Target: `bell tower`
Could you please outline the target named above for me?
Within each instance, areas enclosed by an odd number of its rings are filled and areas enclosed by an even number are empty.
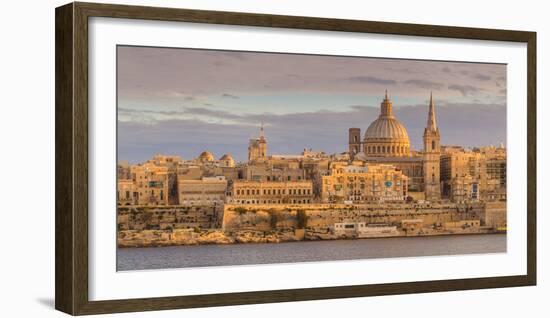
[[[266,159],[267,151],[267,143],[266,139],[264,135],[264,128],[262,122],[260,129],[260,133],[259,138],[254,139],[250,139],[248,149],[248,161],[257,161]]]
[[[361,129],[359,128],[349,128],[349,140],[348,145],[349,143],[349,149],[350,157],[352,158],[357,154],[362,151],[361,148]]]
[[[436,122],[435,105],[433,101],[433,97],[431,93],[430,98],[427,125],[424,131],[423,138],[423,165],[424,189],[426,200],[438,200],[441,198],[440,173],[440,132]]]

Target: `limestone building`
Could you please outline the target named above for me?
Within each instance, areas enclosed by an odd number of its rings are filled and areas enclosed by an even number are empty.
[[[117,204],[125,206],[128,205],[136,205],[139,203],[138,196],[138,192],[132,179],[119,179],[117,183]]]
[[[227,180],[222,175],[217,177],[203,177],[199,180],[188,180],[184,179],[178,180],[179,205],[188,205],[195,206],[193,205],[211,206],[222,205],[225,203],[227,188]]]
[[[406,200],[408,191],[408,178],[402,172],[391,165],[365,163],[361,165],[349,165],[345,163],[337,163],[332,166],[329,174],[322,176],[322,184],[321,201],[324,203],[343,203],[347,202],[357,204],[373,202],[402,201]]]
[[[251,180],[237,180],[232,183],[230,191],[232,197],[228,201],[234,204],[306,204],[313,203],[313,190],[311,181],[273,181],[267,182]]]
[[[441,178],[443,195],[456,202],[481,200],[486,201],[493,201],[506,200],[506,149],[503,147],[492,147],[476,148],[472,150],[466,150],[461,147],[453,146],[455,147],[444,147],[441,157]]]
[[[169,205],[170,179],[169,174],[169,168],[165,166],[158,166],[152,163],[147,162],[140,165],[134,165],[130,167],[131,179],[133,184],[130,188],[128,180],[119,180],[118,184],[119,192],[119,204],[126,204],[131,203],[139,205]],[[131,198],[127,198],[128,191],[132,191]]]

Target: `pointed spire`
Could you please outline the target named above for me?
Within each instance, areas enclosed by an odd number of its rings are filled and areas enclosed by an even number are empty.
[[[265,139],[264,134],[264,124],[262,120],[260,128],[260,136],[259,136],[261,140]]]
[[[427,129],[432,130],[430,131],[435,131],[437,130],[436,119],[435,109],[435,105],[433,101],[433,94],[434,93],[430,92],[429,112],[428,116],[427,125]]]
[[[388,97],[388,92],[386,88],[385,93],[385,100],[386,100],[390,99]]]

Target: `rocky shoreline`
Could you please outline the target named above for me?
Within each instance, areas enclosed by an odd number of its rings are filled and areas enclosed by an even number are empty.
[[[181,229],[179,230],[132,230],[118,231],[118,248],[125,248],[152,247],[175,246],[184,246],[218,244],[236,244],[259,243],[277,243],[303,241],[336,240],[339,239],[362,239],[364,238],[339,236],[329,232],[323,232],[300,229],[294,230],[290,229],[282,230],[263,231],[245,230],[231,232],[215,229],[205,230]],[[403,237],[426,236],[482,234],[493,234],[494,232],[475,230],[477,231],[437,231],[418,233],[411,235],[404,233],[397,234],[392,237]]]
[[[247,231],[225,232],[221,230],[207,230],[203,231],[185,230],[128,230],[118,232],[118,247],[124,248],[129,247],[148,247],[171,246],[201,245],[216,244],[265,243],[276,243],[298,241],[303,239],[303,235],[296,235],[296,231],[287,230],[263,231]]]

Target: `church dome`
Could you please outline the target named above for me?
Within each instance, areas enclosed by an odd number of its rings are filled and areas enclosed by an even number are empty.
[[[409,141],[408,133],[403,125],[395,118],[383,117],[384,118],[379,118],[370,124],[365,134],[365,141],[375,139],[381,139],[396,140]]]
[[[220,161],[233,160],[232,156],[229,154],[225,154],[219,159]]]
[[[369,125],[365,133],[364,140],[364,153],[368,156],[399,157],[410,155],[410,140],[406,128],[393,116],[392,103],[388,96],[386,91],[385,97],[381,104],[381,109],[379,117]]]
[[[203,162],[210,162],[214,161],[214,157],[212,153],[208,151],[205,151],[200,154],[198,159]]]
[[[227,166],[229,167],[233,167],[235,164],[235,162],[233,158],[230,154],[225,154],[218,160],[223,163]]]

